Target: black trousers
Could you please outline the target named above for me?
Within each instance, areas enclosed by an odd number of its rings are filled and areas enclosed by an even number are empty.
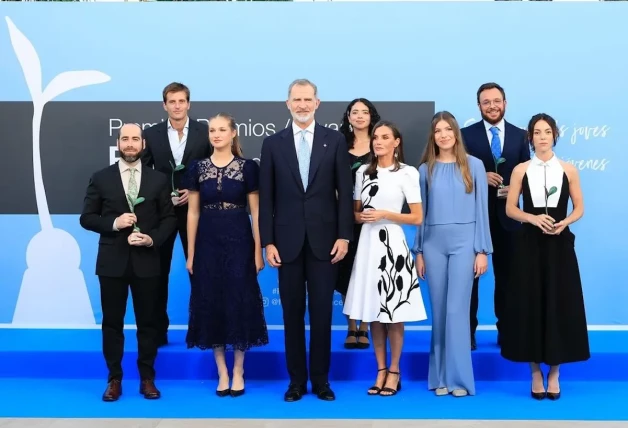
[[[128,297],[129,287],[131,291],[137,328],[138,354],[137,364],[141,379],[154,379],[155,375],[154,364],[157,354],[157,335],[155,306],[156,300],[155,290],[159,284],[159,277],[149,278],[136,278],[129,263],[126,274],[122,277],[111,277],[99,276],[102,312],[103,316],[102,325],[103,347],[103,354],[109,371],[108,380],[117,379],[121,380],[123,376],[122,363],[125,339],[123,329]]]
[[[493,248],[492,260],[494,276],[494,311],[496,319],[496,326],[499,333],[500,327],[500,319],[503,319],[505,300],[505,293],[507,289],[509,277],[509,268],[511,260],[513,240],[513,232],[504,229],[496,215],[490,217],[490,229]],[[473,284],[470,312],[470,320],[471,334],[474,335],[477,329],[479,323],[477,317],[479,302],[478,290],[479,278],[475,278]]]
[[[331,331],[334,289],[338,272],[338,264],[332,264],[330,260],[321,260],[317,259],[310,248],[306,238],[304,246],[300,254],[295,260],[288,263],[283,263],[278,272],[279,280],[279,289],[283,313],[287,369],[292,383],[305,386],[308,380],[308,371],[306,363],[305,325],[306,291],[310,325],[310,339],[309,378],[313,385],[323,385],[328,382],[328,376],[330,365],[331,343]]]
[[[186,205],[175,207],[175,212],[177,219],[177,227],[170,237],[164,243],[160,248],[160,253],[161,273],[157,296],[157,322],[158,334],[160,339],[167,333],[170,323],[167,311],[169,290],[169,278],[175,241],[178,233],[181,240],[186,261],[188,256],[187,219],[188,206]]]

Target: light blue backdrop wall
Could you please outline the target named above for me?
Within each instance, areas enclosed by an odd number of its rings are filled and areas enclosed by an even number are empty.
[[[475,97],[476,88],[485,81],[497,81],[506,88],[508,102],[507,119],[523,128],[532,114],[542,111],[555,115],[563,132],[557,148],[558,155],[579,167],[585,199],[585,218],[573,227],[581,269],[589,325],[628,325],[626,276],[628,272],[627,234],[623,216],[628,207],[624,190],[628,171],[624,165],[628,61],[625,54],[628,31],[623,20],[628,10],[627,3],[447,3],[190,3],[66,4],[60,3],[0,3],[0,101],[31,101],[25,79],[10,42],[6,15],[33,44],[41,60],[43,87],[60,71],[92,69],[102,71],[112,78],[107,83],[81,88],[56,98],[60,101],[158,101],[165,83],[182,80],[192,89],[193,99],[211,101],[284,101],[288,82],[305,75],[317,83],[323,102],[366,97],[374,101],[436,101],[436,109],[450,109],[464,125],[479,118]],[[0,323],[11,324],[26,266],[26,246],[39,229],[38,216],[4,216],[0,216]],[[77,216],[52,216],[56,227],[67,231],[78,241],[81,253],[80,268],[84,275],[95,322],[100,322],[98,283],[93,274],[98,237],[79,228]],[[177,246],[169,310],[173,324],[186,325],[188,289],[182,252]],[[270,325],[282,325],[280,307],[275,304],[276,272],[268,268],[260,275]],[[492,325],[492,270],[481,282],[480,324]],[[64,279],[49,277],[43,286],[58,296],[64,294]],[[337,295],[335,323],[342,326],[341,304]],[[5,160],[2,168],[11,168],[11,162]],[[126,321],[134,322],[131,309]],[[2,182],[3,188],[17,184]]]

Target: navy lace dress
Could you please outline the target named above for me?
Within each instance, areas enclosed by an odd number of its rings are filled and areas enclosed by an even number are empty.
[[[186,340],[188,348],[196,347],[206,349],[223,347],[227,350],[246,351],[252,347],[265,345],[269,342],[262,297],[256,271],[254,256],[255,247],[250,218],[247,212],[247,194],[258,190],[259,167],[255,161],[235,157],[230,163],[223,167],[216,167],[209,158],[193,162],[186,175],[187,189],[200,192],[200,215],[195,245],[189,309],[189,326]]]

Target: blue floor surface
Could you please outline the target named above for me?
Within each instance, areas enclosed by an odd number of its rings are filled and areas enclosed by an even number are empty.
[[[280,418],[351,419],[443,419],[628,420],[628,407],[625,402],[628,389],[628,332],[590,332],[591,360],[561,367],[561,385],[563,396],[558,402],[532,400],[530,396],[530,376],[527,364],[514,364],[500,357],[494,330],[477,332],[478,349],[472,353],[477,390],[476,397],[437,397],[426,389],[430,331],[406,331],[401,367],[403,390],[395,397],[368,397],[365,390],[375,381],[376,367],[373,350],[347,350],[342,347],[346,332],[334,331],[330,379],[337,396],[336,402],[322,402],[310,394],[298,403],[286,403],[282,400],[287,383],[282,331],[270,331],[270,345],[246,353],[247,394],[238,398],[220,398],[215,395],[216,373],[212,352],[185,348],[185,331],[171,331],[169,345],[161,348],[156,362],[157,384],[163,395],[162,399],[153,401],[143,399],[138,392],[135,330],[126,330],[123,395],[119,402],[107,403],[101,401],[107,374],[102,355],[100,330],[34,330],[0,329],[0,417],[95,418]]]
[[[101,380],[57,380],[45,383],[40,381],[3,379],[0,383],[0,417],[59,418],[213,418],[326,419],[410,419],[563,420],[628,420],[628,407],[625,402],[627,382],[561,382],[562,398],[555,402],[544,400],[539,402],[529,397],[529,382],[477,382],[477,396],[458,398],[451,396],[437,397],[427,390],[424,382],[405,382],[400,393],[393,397],[368,397],[365,392],[372,382],[336,382],[332,385],[337,393],[337,400],[333,402],[322,402],[310,394],[305,396],[300,402],[286,403],[282,400],[286,382],[269,382],[255,381],[247,382],[245,396],[219,398],[214,393],[216,382],[182,381],[161,381],[156,384],[162,392],[161,400],[146,400],[138,394],[138,382],[131,380],[123,382],[123,395],[118,402],[107,403],[100,400],[106,384]]]

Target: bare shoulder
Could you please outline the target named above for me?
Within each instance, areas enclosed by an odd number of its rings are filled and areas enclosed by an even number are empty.
[[[522,177],[525,173],[531,161],[529,160],[519,164],[513,169],[512,176],[515,177]]]
[[[578,174],[578,170],[577,169],[572,163],[564,161],[559,159],[559,162],[568,178],[568,179],[577,178]]]

